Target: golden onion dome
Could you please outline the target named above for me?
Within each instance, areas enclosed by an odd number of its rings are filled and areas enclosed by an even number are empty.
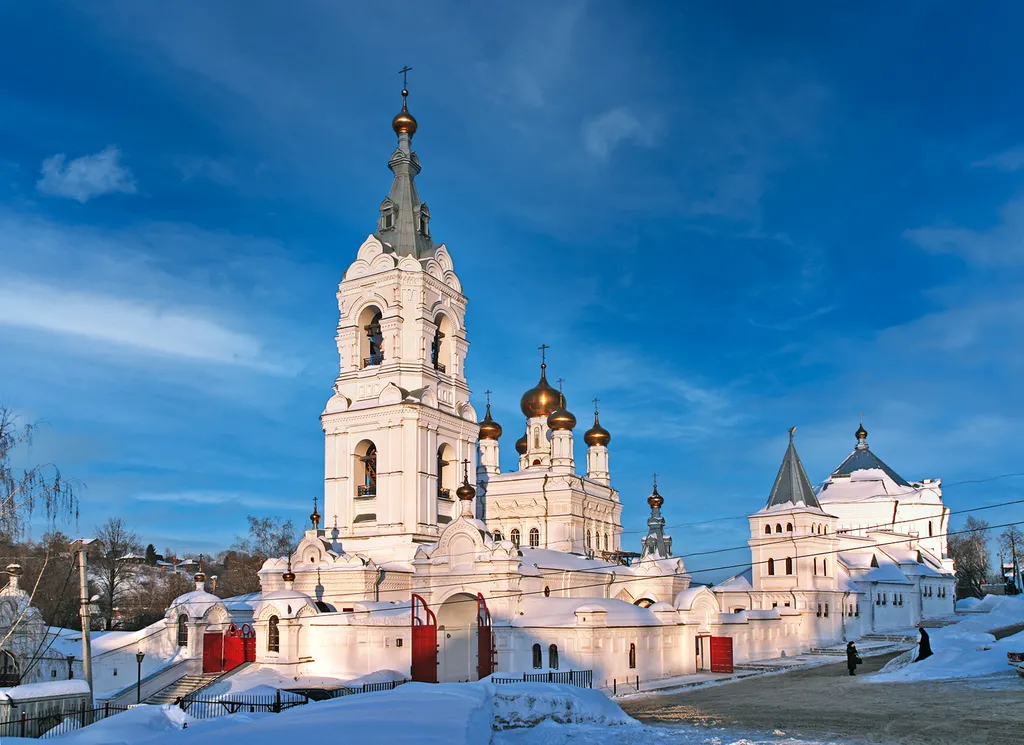
[[[488,403],[486,409],[485,417],[479,424],[479,435],[480,439],[498,440],[502,433],[502,429],[500,425],[491,418],[490,404]]]
[[[461,486],[456,489],[456,495],[460,501],[471,501],[476,495],[475,488],[466,481]]]
[[[861,423],[855,434],[856,438],[859,440],[866,440],[868,434],[862,423]]]
[[[584,440],[588,447],[601,446],[607,446],[610,441],[610,433],[604,428],[600,424],[597,412],[595,410],[594,425],[584,433]]]
[[[406,133],[411,136],[415,134],[418,126],[416,119],[408,112],[406,97],[407,99],[408,90],[402,90],[403,104],[401,112],[395,116],[392,123],[393,129],[396,134]]]
[[[548,416],[554,412],[559,406],[561,395],[559,391],[551,386],[546,379],[546,364],[541,364],[541,376],[537,385],[524,393],[520,403],[523,414],[528,418]]]
[[[550,414],[547,420],[548,427],[553,430],[572,430],[576,425],[577,421],[574,415],[566,409],[566,404],[564,396],[560,394],[560,404],[558,408]]]
[[[518,454],[522,455],[526,454],[528,448],[528,444],[526,435],[525,434],[515,442],[515,448]]]
[[[286,582],[294,582],[296,576],[293,571],[289,570],[282,574],[282,579]]]
[[[653,493],[648,497],[647,502],[652,509],[660,509],[664,502],[664,498],[658,493],[657,486],[655,483]]]

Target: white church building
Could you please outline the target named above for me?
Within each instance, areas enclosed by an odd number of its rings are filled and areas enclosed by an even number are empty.
[[[661,511],[665,501],[654,485],[647,534],[632,553],[622,544],[621,495],[612,484],[608,433],[597,417],[583,435],[586,459],[575,462],[577,422],[566,395],[549,384],[543,358],[538,382],[520,398],[523,419],[515,428],[518,470],[500,472],[499,450],[503,429],[491,416],[489,402],[482,420],[472,405],[464,367],[469,348],[466,301],[452,252],[433,238],[430,212],[414,184],[422,166],[411,144],[418,124],[407,109],[404,89],[402,111],[392,120],[398,143],[388,162],[394,181],[380,207],[376,230],[360,246],[337,288],[339,371],[321,419],[325,440],[323,517],[315,501],[309,528],[291,555],[267,561],[260,572],[261,594],[223,600],[207,592],[202,571],[195,590],[172,603],[158,634],[142,635],[154,652],[216,671],[249,660],[289,675],[316,674],[352,678],[381,669],[399,670],[423,681],[470,681],[494,672],[593,670],[595,683],[638,676],[647,680],[803,651],[874,632],[911,627],[921,619],[953,611],[953,568],[946,551],[947,514],[938,481],[906,482],[872,453],[861,428],[856,451],[815,491],[791,441],[765,507],[749,516],[752,569],[714,587],[692,586],[682,558],[674,556]]]

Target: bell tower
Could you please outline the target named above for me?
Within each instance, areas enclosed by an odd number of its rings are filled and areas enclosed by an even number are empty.
[[[376,231],[365,240],[341,280],[337,294],[340,317],[336,338],[340,363],[333,393],[320,419],[325,436],[325,522],[335,519],[346,550],[407,545],[436,540],[442,527],[457,516],[458,463],[468,459],[475,468],[477,424],[463,367],[469,346],[465,324],[466,300],[446,246],[432,242],[428,205],[421,202],[414,182],[422,167],[410,144],[418,126],[407,105],[408,91],[404,88],[402,110],[391,123],[399,141],[387,164],[394,175],[390,192],[380,205]]]

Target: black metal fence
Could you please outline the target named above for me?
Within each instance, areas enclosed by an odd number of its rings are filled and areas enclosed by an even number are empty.
[[[38,738],[44,735],[52,736],[77,730],[102,720],[109,716],[125,711],[130,707],[106,704],[102,707],[86,709],[84,705],[78,708],[55,709],[46,713],[31,717],[25,712],[13,713],[11,719],[0,723],[0,739],[11,737]]]
[[[244,712],[269,712],[278,713],[284,710],[309,703],[309,697],[301,694],[289,693],[284,694],[279,690],[276,694],[258,695],[238,695],[210,697],[199,697],[187,696],[179,702],[180,708],[193,717],[203,719]]]
[[[593,670],[580,670],[578,671],[552,671],[545,673],[524,673],[521,678],[505,678],[493,677],[492,680],[496,685],[523,682],[543,682],[565,684],[583,688],[593,688]]]

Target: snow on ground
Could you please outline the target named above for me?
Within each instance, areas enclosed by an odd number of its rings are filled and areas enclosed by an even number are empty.
[[[391,690],[308,704],[276,714],[239,714],[198,721],[173,706],[140,706],[78,731],[52,738],[59,745],[221,745],[226,741],[244,742],[248,745],[278,745],[283,742],[319,741],[325,732],[343,732],[346,742],[416,743],[420,745],[560,745],[594,743],[621,745],[660,743],[680,745],[816,745],[813,741],[791,739],[781,732],[757,735],[733,730],[702,727],[659,728],[641,725],[599,692],[554,684],[512,684],[499,687],[489,683],[439,684],[410,683]],[[24,745],[31,741],[5,738],[5,743]]]
[[[251,695],[274,695],[276,690],[281,689],[312,687],[329,687],[347,685],[346,681],[334,677],[301,675],[297,677],[284,675],[277,671],[269,668],[248,668],[203,690],[203,698],[242,694]]]
[[[933,655],[916,663],[917,647],[890,661],[879,673],[866,679],[872,682],[911,682],[996,676],[1009,677],[1015,676],[1014,670],[1007,662],[1006,653],[1012,651],[1024,651],[1024,631],[997,641],[989,631],[1024,623],[1024,596],[989,596],[970,605],[970,611],[985,611],[973,614],[956,624],[928,631]]]

